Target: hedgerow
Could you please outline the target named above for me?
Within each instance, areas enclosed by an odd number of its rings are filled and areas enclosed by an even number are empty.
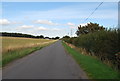
[[[120,42],[119,44],[120,36],[119,38],[120,34],[120,30],[118,29],[112,29],[108,30],[104,30],[93,32],[92,32],[85,34],[79,35],[78,37],[64,38],[63,39],[63,40],[76,46],[76,47],[85,49],[88,53],[89,54],[93,55],[97,57],[102,61],[108,63],[106,64],[110,63],[108,64],[114,67],[114,68],[120,70]]]

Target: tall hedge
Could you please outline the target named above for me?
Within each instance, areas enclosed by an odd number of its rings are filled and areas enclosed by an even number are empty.
[[[120,70],[120,46],[119,42],[120,38],[119,39],[120,34],[120,30],[116,30],[117,29],[113,30],[104,30],[90,33],[81,35],[79,37],[75,38],[75,37],[65,39],[63,40],[69,43],[73,44],[78,47],[86,49],[87,52],[92,53],[103,61],[107,60],[108,61],[115,67]]]

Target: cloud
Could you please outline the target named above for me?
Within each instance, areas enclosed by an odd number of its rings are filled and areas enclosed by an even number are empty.
[[[71,26],[75,26],[75,24],[70,22],[68,22],[67,25]]]
[[[24,19],[29,19],[29,17],[28,16],[24,16]]]
[[[6,26],[7,25],[11,25],[18,24],[22,24],[22,22],[11,21],[7,19],[0,19],[0,25]]]
[[[37,30],[46,31],[60,31],[60,29],[58,28],[48,28],[41,26],[42,27],[38,27]]]
[[[53,21],[46,20],[37,20],[33,23],[41,24],[52,25],[59,25],[56,23],[51,22]]]
[[[86,25],[91,22],[87,22],[89,23],[82,23],[79,25],[84,26]]]
[[[26,29],[33,28],[35,26],[33,25],[21,25],[23,26],[19,26],[19,28]]]
[[[44,30],[45,31],[49,29],[42,26],[37,28],[39,29],[37,30]]]
[[[75,29],[78,27],[76,26],[72,26],[69,28]]]
[[[23,22],[19,21],[12,21],[11,24],[23,24]]]
[[[8,25],[12,23],[8,20],[6,19],[5,19],[0,19],[0,25]]]
[[[76,27],[77,26],[73,23],[69,22],[65,25],[68,25],[70,28],[75,29]]]
[[[60,31],[60,29],[58,28],[54,28],[50,30],[56,31]]]

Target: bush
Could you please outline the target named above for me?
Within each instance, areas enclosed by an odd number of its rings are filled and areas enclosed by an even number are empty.
[[[86,49],[86,51],[90,53],[94,53],[94,56],[96,56],[102,60],[102,61],[106,61],[106,60],[110,62],[113,66],[116,66],[116,68],[120,69],[120,55],[115,55],[119,53],[117,52],[120,52],[120,45],[118,41],[120,40],[120,38],[118,37],[120,34],[120,30],[101,30],[103,31],[94,32],[86,34],[80,35],[79,37],[75,38],[76,37],[71,38],[67,38],[63,41],[65,41],[69,43],[73,44],[78,47]]]

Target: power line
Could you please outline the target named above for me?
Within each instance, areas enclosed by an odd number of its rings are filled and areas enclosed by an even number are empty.
[[[90,17],[91,16],[92,16],[97,9],[104,3],[102,1],[95,9],[84,21],[84,22],[88,20]]]

